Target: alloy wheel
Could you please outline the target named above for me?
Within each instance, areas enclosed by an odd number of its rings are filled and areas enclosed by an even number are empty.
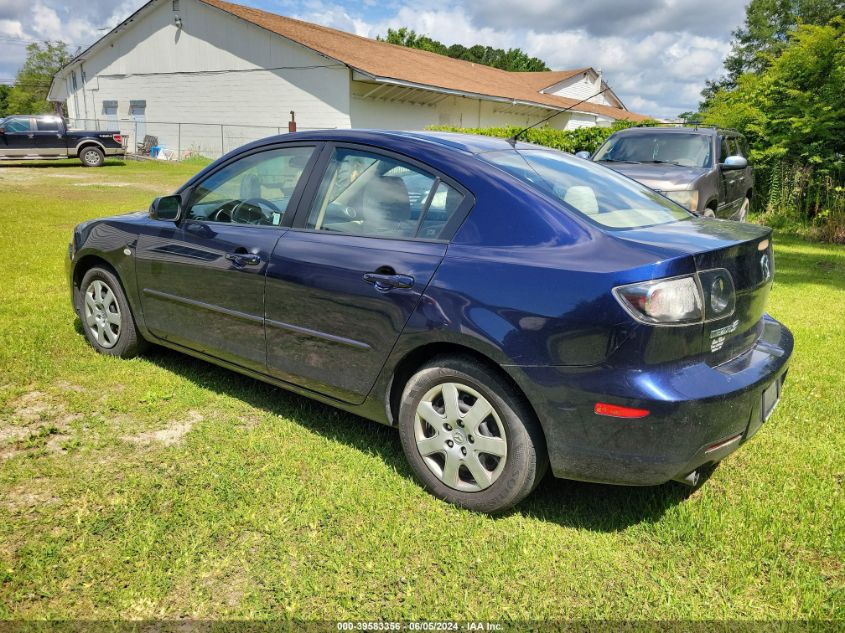
[[[107,349],[112,348],[119,341],[121,324],[121,311],[115,294],[108,285],[99,279],[94,279],[85,290],[84,303],[85,323],[92,335],[100,346]]]
[[[437,385],[428,391],[417,406],[414,425],[414,433],[417,449],[427,467],[438,479],[451,488],[466,492],[476,492],[490,487],[501,475],[507,459],[508,444],[505,428],[491,403],[477,391],[463,384],[452,382]]]
[[[100,162],[100,157],[98,153],[94,150],[89,150],[84,153],[83,158],[86,164],[90,166],[95,166]]]

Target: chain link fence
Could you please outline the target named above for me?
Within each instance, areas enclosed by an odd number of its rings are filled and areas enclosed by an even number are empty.
[[[134,119],[76,119],[68,119],[68,127],[72,130],[112,131],[119,130],[128,154],[151,156],[164,160],[181,160],[198,156],[211,159],[215,159],[245,144],[270,136],[287,133],[287,124],[276,126],[182,122],[165,122]],[[299,131],[334,128],[308,128],[298,127]]]

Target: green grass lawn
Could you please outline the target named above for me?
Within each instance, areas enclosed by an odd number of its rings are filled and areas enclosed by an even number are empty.
[[[676,484],[650,488],[621,488],[547,479],[533,496],[505,516],[493,518],[457,509],[431,498],[412,480],[395,431],[162,348],[129,362],[98,356],[84,341],[69,304],[63,264],[72,227],[86,218],[147,207],[153,196],[171,192],[200,167],[196,165],[114,162],[97,171],[66,163],[0,165],[0,260],[5,268],[0,287],[0,619],[63,618],[224,618],[587,619],[790,619],[845,618],[845,248],[776,238],[776,280],[769,311],[793,329],[797,347],[781,404],[756,437],[730,459],[692,496]]]

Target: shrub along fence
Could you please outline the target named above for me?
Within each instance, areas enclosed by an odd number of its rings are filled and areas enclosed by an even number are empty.
[[[588,127],[571,130],[560,130],[547,127],[539,127],[530,129],[520,136],[520,140],[545,146],[571,153],[582,151],[594,152],[612,133],[618,130],[634,126],[633,122],[619,121],[608,127]],[[445,126],[430,126],[429,130],[469,133],[504,138],[510,138],[520,131],[520,127],[466,128],[461,128]]]
[[[845,243],[845,164],[841,161],[832,165],[810,165],[800,162],[784,160],[770,163],[755,163],[755,192],[752,209],[762,213],[761,219],[767,224],[805,234],[812,238],[835,243]]]

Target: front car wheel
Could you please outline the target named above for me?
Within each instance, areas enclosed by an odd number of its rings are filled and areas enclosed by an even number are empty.
[[[77,295],[76,310],[81,320],[86,339],[99,353],[127,358],[132,358],[144,350],[145,342],[138,330],[132,313],[117,277],[109,269],[96,267],[89,270],[84,277]]]

